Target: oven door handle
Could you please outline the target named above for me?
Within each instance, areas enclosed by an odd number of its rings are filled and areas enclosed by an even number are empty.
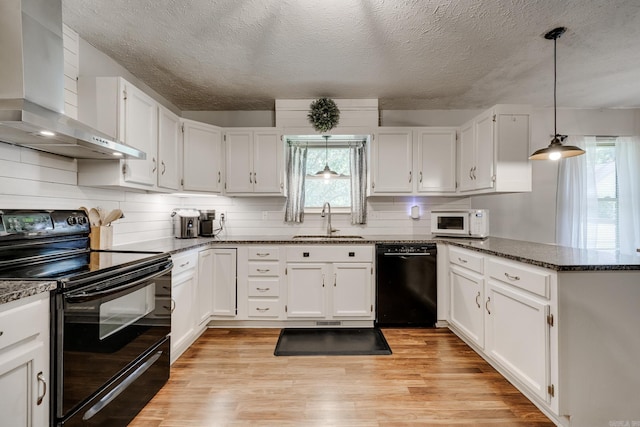
[[[163,275],[171,270],[174,264],[170,263],[169,266],[158,272],[129,283],[116,287],[98,291],[84,291],[76,293],[70,293],[64,296],[66,300],[71,303],[78,302],[82,302],[106,296],[114,294],[137,286],[149,280]]]

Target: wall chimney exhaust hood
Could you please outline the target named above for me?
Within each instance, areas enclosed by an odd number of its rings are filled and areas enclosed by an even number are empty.
[[[0,99],[0,141],[74,158],[106,159],[123,158],[145,159],[147,154],[130,146],[124,145],[80,122],[64,115],[64,67],[62,33],[62,6],[60,0],[1,0],[0,5]]]

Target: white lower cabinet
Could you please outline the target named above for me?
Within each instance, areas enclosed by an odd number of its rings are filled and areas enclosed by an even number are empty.
[[[450,311],[449,321],[452,329],[495,366],[524,393],[548,411],[557,411],[557,401],[553,401],[557,387],[557,345],[552,343],[553,313],[557,311],[556,272],[518,262],[481,254],[449,245]]]
[[[287,246],[286,282],[287,290],[287,299],[285,307],[286,317],[292,318],[348,320],[373,320],[374,316],[373,266],[373,247],[365,245],[358,246],[341,245],[337,246]]]
[[[179,254],[172,257],[174,265],[172,273],[172,300],[171,337],[171,364],[191,345],[195,337],[196,318],[194,310],[195,306],[195,292],[197,288],[198,274],[198,251],[192,251],[183,254]]]
[[[196,322],[199,327],[205,327],[208,321],[212,311],[212,305],[213,301],[212,297],[215,272],[214,267],[214,249],[207,249],[199,252],[198,257],[198,271],[196,309]]]
[[[250,246],[245,253],[245,264],[247,268],[243,270],[244,284],[247,294],[247,319],[270,320],[284,318],[284,309],[282,302],[281,291],[284,287],[281,280],[284,275],[284,263],[280,253],[280,247],[275,246]]]
[[[0,397],[0,413],[2,417],[0,424],[14,427],[43,427],[49,425],[49,394],[50,390],[49,371],[49,293],[37,295],[0,305]]]
[[[237,312],[236,257],[236,248],[231,249],[212,249],[213,261],[212,306],[211,314],[214,316],[235,317]]]

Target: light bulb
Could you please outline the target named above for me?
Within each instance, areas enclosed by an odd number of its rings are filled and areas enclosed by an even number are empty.
[[[55,133],[47,130],[42,130],[38,132],[40,133],[39,134],[43,136],[55,136]]]
[[[561,158],[561,153],[558,151],[554,151],[550,153],[549,154],[549,159],[552,160],[557,160]]]

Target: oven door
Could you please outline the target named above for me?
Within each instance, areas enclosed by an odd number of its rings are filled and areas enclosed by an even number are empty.
[[[171,322],[171,260],[160,265],[136,269],[129,268],[77,289],[67,290],[56,295],[56,318],[54,377],[56,393],[54,406],[58,420],[77,412],[81,406],[118,380],[123,373],[135,365],[169,335]],[[167,363],[167,377],[169,367]]]

